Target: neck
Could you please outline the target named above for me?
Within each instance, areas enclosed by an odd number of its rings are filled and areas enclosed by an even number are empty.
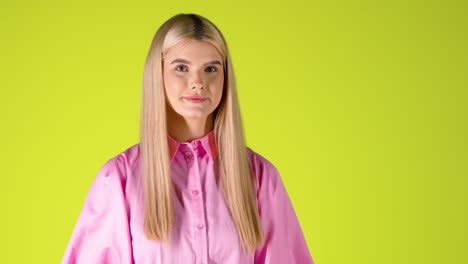
[[[211,113],[207,118],[197,119],[185,119],[181,116],[177,114],[168,114],[168,131],[169,135],[179,142],[189,142],[196,139],[200,138],[204,136],[213,129],[213,116]]]

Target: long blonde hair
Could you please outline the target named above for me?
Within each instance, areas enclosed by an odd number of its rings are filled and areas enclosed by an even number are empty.
[[[253,184],[256,176],[250,166],[243,130],[232,63],[226,42],[221,32],[211,21],[199,15],[191,14],[178,14],[166,21],[159,29],[153,38],[144,68],[140,128],[140,150],[142,166],[145,214],[144,219],[144,232],[148,239],[165,242],[170,240],[172,227],[175,217],[172,196],[172,188],[167,130],[166,104],[162,75],[162,64],[165,51],[180,41],[186,39],[194,39],[206,41],[216,46],[224,58],[224,81],[223,94],[220,104],[214,112],[214,129],[218,151],[218,163],[219,173],[225,200],[237,230],[244,251],[253,251],[264,243],[264,236],[256,204],[256,197]]]

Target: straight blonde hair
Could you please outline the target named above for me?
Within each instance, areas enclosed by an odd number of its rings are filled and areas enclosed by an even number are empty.
[[[148,239],[166,243],[170,240],[172,227],[175,219],[175,215],[172,198],[172,187],[167,129],[166,103],[163,82],[163,62],[165,51],[180,41],[190,39],[206,41],[214,45],[224,57],[224,84],[221,102],[214,112],[214,131],[218,150],[217,165],[219,175],[225,200],[238,233],[243,251],[252,252],[264,243],[264,236],[256,203],[256,197],[253,184],[256,176],[249,161],[245,142],[233,68],[227,44],[220,30],[209,20],[199,15],[191,14],[178,14],[166,21],[158,30],[153,38],[144,68],[140,128],[140,150],[143,179],[144,203],[145,212],[144,217],[144,232]]]

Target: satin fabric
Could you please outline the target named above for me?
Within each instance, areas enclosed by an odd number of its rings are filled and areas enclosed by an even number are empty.
[[[149,240],[145,236],[143,230],[144,209],[139,144],[135,144],[107,161],[99,170],[88,192],[61,263],[81,263],[85,264],[98,263],[135,263],[160,264],[165,263],[222,264],[312,264],[313,261],[294,210],[278,171],[267,159],[247,147],[249,161],[257,176],[254,185],[258,207],[266,242],[253,253],[246,254],[242,252],[239,238],[223,196],[221,185],[216,182],[216,163],[217,153],[214,129],[201,138],[188,142],[178,142],[168,134],[173,188],[173,198],[176,217],[169,245]]]

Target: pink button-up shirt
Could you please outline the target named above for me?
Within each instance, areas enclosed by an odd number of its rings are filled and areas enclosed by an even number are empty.
[[[248,148],[248,157],[258,176],[255,186],[257,204],[266,241],[264,245],[251,254],[243,254],[237,232],[224,199],[221,186],[216,185],[214,163],[217,153],[213,130],[203,137],[189,142],[178,142],[168,135],[168,140],[171,159],[171,175],[175,189],[173,196],[176,218],[169,247],[146,238],[143,229],[144,214],[142,180],[141,174],[139,144],[134,145],[107,161],[98,172],[90,188],[61,263],[81,263],[85,264],[104,263],[149,263],[154,264],[177,263],[209,264],[213,263],[234,264],[266,263],[271,264],[309,264],[313,262],[293,207],[277,170],[268,160]]]

